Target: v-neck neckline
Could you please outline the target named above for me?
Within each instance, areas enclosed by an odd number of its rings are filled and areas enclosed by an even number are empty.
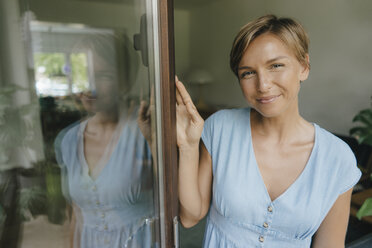
[[[296,186],[301,180],[310,168],[311,167],[313,158],[318,145],[318,134],[317,125],[314,123],[311,124],[314,126],[314,143],[309,157],[304,168],[292,184],[290,184],[289,188],[288,186],[284,192],[283,192],[273,200],[272,199],[268,191],[260,170],[258,164],[254,150],[253,143],[252,135],[251,122],[251,110],[249,107],[248,112],[249,124],[248,131],[249,129],[250,152],[253,159],[255,168],[257,172],[259,179],[264,189],[266,196],[268,199],[272,204],[276,202],[287,195],[289,191],[296,187]]]
[[[79,154],[82,167],[82,172],[85,177],[89,178],[89,180],[93,182],[97,182],[108,166],[112,158],[115,154],[120,141],[120,137],[123,131],[123,121],[119,121],[117,125],[116,130],[113,132],[112,137],[108,145],[106,146],[102,156],[99,160],[96,166],[93,170],[90,170],[89,166],[86,159],[85,152],[85,148],[84,133],[89,120],[85,120],[81,125],[80,130],[80,137],[79,142],[80,150]],[[107,155],[108,151],[108,146],[112,146],[114,147],[111,153]],[[103,158],[108,156],[108,158],[104,162]],[[111,140],[116,137],[118,138],[115,140]],[[97,173],[94,171],[98,169]]]

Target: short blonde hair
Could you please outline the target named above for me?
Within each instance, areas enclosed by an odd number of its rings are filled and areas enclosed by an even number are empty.
[[[300,63],[309,67],[310,69],[310,65],[307,58],[309,41],[308,35],[300,23],[293,19],[289,18],[278,18],[274,15],[265,15],[244,25],[240,30],[234,40],[230,55],[230,65],[231,69],[238,78],[238,66],[245,51],[251,42],[260,35],[266,33],[270,33],[275,35],[287,45],[293,52]]]

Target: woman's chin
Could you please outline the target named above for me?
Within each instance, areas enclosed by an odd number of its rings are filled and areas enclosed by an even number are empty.
[[[256,106],[252,106],[253,109],[259,114],[263,117],[268,118],[274,118],[280,116],[280,114],[283,112],[279,109],[274,107],[266,107]]]

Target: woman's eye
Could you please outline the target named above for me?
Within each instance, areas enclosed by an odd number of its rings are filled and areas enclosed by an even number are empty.
[[[285,65],[281,64],[275,64],[271,65],[271,68],[276,69],[280,67],[283,67]]]
[[[247,72],[243,72],[241,75],[241,78],[246,78],[251,76],[255,74],[255,72],[253,71],[245,71]]]

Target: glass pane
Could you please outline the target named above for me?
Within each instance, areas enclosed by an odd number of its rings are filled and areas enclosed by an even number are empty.
[[[40,53],[34,52],[34,59],[35,71],[36,91],[38,96],[66,96],[72,93],[80,93],[89,90],[88,74],[87,69],[87,53]]]
[[[22,0],[18,1],[1,1],[0,6],[0,28],[3,32],[0,44],[0,227],[0,247],[48,248],[71,247],[87,248],[100,247],[160,247],[158,184],[156,156],[156,135],[154,87],[154,64],[146,50],[153,51],[149,43],[152,39],[144,27],[147,7],[145,1],[116,0],[102,1],[65,0],[61,1],[39,0]]]

